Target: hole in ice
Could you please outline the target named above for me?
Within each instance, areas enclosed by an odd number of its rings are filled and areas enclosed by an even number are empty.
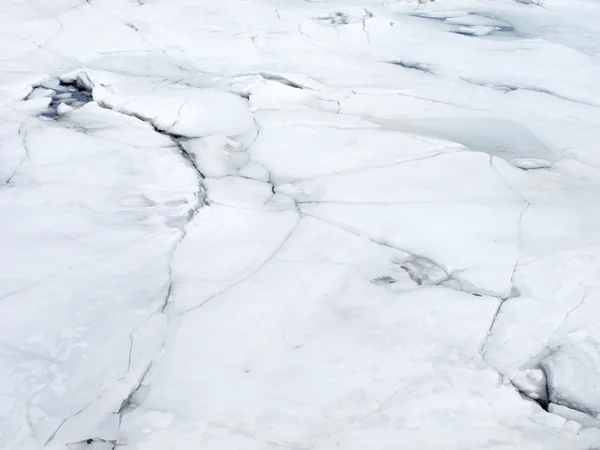
[[[328,15],[315,17],[314,19],[322,22],[327,24],[336,25],[341,25],[356,24],[363,23],[367,19],[373,17],[373,14],[365,8],[362,12],[357,14],[356,12],[350,13],[342,12],[340,11],[332,13]]]
[[[54,119],[58,118],[60,114],[59,107],[62,104],[66,105],[72,108],[78,108],[93,100],[91,93],[78,87],[76,84],[70,84],[58,82],[56,83],[48,83],[38,87],[40,88],[51,89],[54,93],[51,101],[46,111],[41,114],[41,116]]]
[[[416,257],[410,260],[402,262],[396,262],[409,276],[417,285],[438,285],[450,278],[448,274],[442,267],[431,261],[425,258],[420,257]]]
[[[397,282],[397,280],[389,276],[382,276],[373,279],[370,281],[374,284],[382,285],[389,284],[393,284]]]
[[[331,24],[338,25],[345,25],[350,23],[350,18],[346,13],[340,12],[336,12],[328,16],[317,17],[316,20],[327,22]]]

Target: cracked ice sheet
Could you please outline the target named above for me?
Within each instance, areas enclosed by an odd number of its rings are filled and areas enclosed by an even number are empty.
[[[250,277],[262,267],[277,250],[293,230],[298,220],[298,214],[290,201],[282,201],[282,208],[277,206],[277,200],[273,197],[268,184],[254,180],[238,179],[236,183],[219,186],[224,181],[214,180],[208,183],[210,199],[215,199],[216,204],[200,212],[194,221],[188,225],[186,238],[175,254],[172,266],[172,278],[174,283],[170,307],[174,315],[199,307],[212,300],[219,301],[223,294],[230,288]],[[240,188],[241,194],[232,198],[227,190],[233,188]],[[222,250],[231,246],[236,249],[237,257],[231,258],[230,252]],[[225,198],[220,197],[215,190],[224,190]]]
[[[252,159],[261,163],[271,172],[273,181],[279,184],[297,180],[318,178],[343,172],[358,173],[366,167],[383,167],[465,149],[460,146],[391,131],[368,129],[339,129],[306,125],[286,125],[288,126],[264,127],[249,152]],[[305,115],[310,122],[311,113]],[[281,142],[287,142],[283,148]]]
[[[168,269],[172,251],[182,232],[168,225],[186,215],[196,202],[197,176],[171,146],[167,148],[164,138],[147,125],[116,113],[97,110],[91,105],[78,110],[71,121],[61,124],[22,116],[21,139],[26,151],[25,159],[9,183],[0,193],[4,232],[0,237],[3,253],[11,257],[2,259],[1,309],[2,347],[2,417],[0,431],[4,448],[37,448],[36,442],[46,442],[68,416],[74,415],[104,392],[108,396],[120,386],[115,381],[128,375],[128,357],[141,366],[149,361],[136,361],[137,348],[130,357],[130,335],[140,323],[161,307],[169,285]],[[80,430],[74,433],[68,420],[57,436],[67,443],[80,440],[113,413],[123,399],[118,394],[101,414],[73,425]],[[130,129],[143,146],[135,147],[114,135],[119,126]],[[116,431],[114,427],[97,433],[107,432],[114,439]],[[102,133],[103,127],[113,127],[113,133]]]
[[[488,362],[517,383],[527,371],[546,366],[546,375],[549,379],[550,401],[586,413],[594,419],[600,405],[593,394],[583,394],[597,391],[597,369],[600,352],[598,344],[599,329],[594,318],[598,312],[598,278],[600,274],[600,264],[597,257],[600,247],[600,240],[597,230],[600,213],[596,204],[589,201],[597,190],[597,185],[577,179],[567,187],[562,175],[541,172],[527,173],[513,170],[497,162],[497,170],[532,204],[523,216],[521,230],[521,251],[524,256],[514,274],[515,285],[521,293],[521,297],[507,301],[496,321],[493,332],[484,349]],[[582,396],[587,397],[588,401],[581,401]],[[578,230],[575,234],[565,230]]]
[[[24,263],[5,260],[8,288],[34,284],[18,302],[3,300],[3,317],[10,328],[1,369],[7,370],[1,417],[4,447],[38,449],[62,421],[93,402],[58,432],[56,443],[93,437],[116,438],[115,411],[140,380],[140,370],[164,351],[124,415],[117,443],[130,447],[285,448],[397,448],[399,442],[418,448],[466,448],[585,449],[599,446],[598,434],[560,418],[588,414],[580,423],[594,427],[595,397],[586,398],[597,376],[597,262],[598,114],[596,36],[598,8],[593,2],[548,0],[545,9],[510,1],[433,3],[336,1],[188,2],[96,0],[56,2],[8,2],[1,18],[7,44],[2,62],[1,104],[26,95],[27,85],[81,66],[139,76],[105,83],[106,106],[144,117],[158,127],[198,138],[187,150],[221,179],[204,181],[212,206],[200,211],[175,250],[199,181],[179,183],[192,168],[163,161],[170,140],[134,119],[120,120],[90,104],[39,137],[32,131],[34,148],[53,158],[69,148],[102,148],[89,163],[78,151],[48,165],[33,153],[39,171],[22,165],[21,118],[12,102],[3,113],[2,177],[12,180],[2,193],[10,220],[1,246]],[[462,17],[478,10],[525,29],[531,36],[458,36],[432,20],[405,16],[417,10]],[[505,297],[515,286],[523,296],[505,301],[486,340],[499,300],[441,287],[418,287],[397,264],[408,252],[432,259],[461,282],[463,291]],[[519,372],[541,359],[549,374],[556,404],[549,415],[497,379],[496,370],[517,384]],[[483,155],[458,151],[459,145],[410,138],[402,131],[454,140],[476,151],[494,153],[489,140],[521,156],[551,159],[551,171],[525,172]],[[63,354],[47,350],[58,342],[86,361],[90,373],[75,362],[43,371],[37,358]],[[224,89],[247,96],[260,132],[256,145],[244,152],[257,133],[243,100],[195,88]],[[47,297],[73,299],[94,311],[81,315],[70,299],[57,320]],[[239,92],[240,78],[260,74],[269,79]],[[88,137],[74,143],[62,127],[87,128]],[[159,218],[139,231],[139,208]],[[184,198],[155,198],[149,191],[185,191]],[[301,213],[317,214],[331,224],[298,214],[289,196],[303,203]],[[69,334],[80,318],[89,327],[84,337]],[[29,342],[32,328],[48,334],[42,344]],[[167,291],[173,295],[164,314],[148,315],[160,308]],[[307,138],[312,127],[321,128],[322,140]],[[45,189],[22,187],[23,175]],[[270,188],[281,181],[295,181],[303,192],[286,185]],[[299,86],[282,87],[278,73]],[[142,180],[138,170],[157,163]],[[130,334],[136,344],[128,362]],[[145,247],[137,242],[156,231]],[[444,154],[432,155],[436,144]]]
[[[503,385],[490,390],[497,382],[497,374],[480,359],[478,350],[498,301],[436,287],[417,289],[406,274],[397,273],[399,283],[385,286],[369,282],[376,275],[395,273],[391,260],[400,253],[313,218],[305,217],[282,247],[256,275],[231,288],[216,300],[175,320],[163,357],[152,373],[152,384],[142,406],[123,417],[124,448],[156,449],[197,445],[211,449],[238,448],[364,448],[366,441],[377,442],[379,448],[396,448],[399,440],[409,448],[435,448],[452,435],[454,448],[483,448],[491,437],[527,448],[537,448],[518,428],[503,423],[516,420],[531,433],[541,433],[539,442],[561,448],[569,445],[569,436],[543,437],[544,430],[559,430],[565,421],[549,422],[537,406],[523,401],[514,391]],[[452,423],[478,423],[477,432],[457,433]],[[437,433],[422,433],[425,420]],[[431,399],[432,395],[447,405],[441,409]],[[445,326],[438,326],[442,316]]]

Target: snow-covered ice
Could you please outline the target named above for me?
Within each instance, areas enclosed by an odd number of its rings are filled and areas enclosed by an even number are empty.
[[[600,4],[595,0],[137,0],[56,0],[51,2],[6,0],[0,16],[0,255],[0,450],[232,450],[438,450],[587,450],[600,448],[600,68]]]

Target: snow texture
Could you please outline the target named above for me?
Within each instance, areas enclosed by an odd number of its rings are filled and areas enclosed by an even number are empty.
[[[600,39],[600,4],[594,0],[219,0],[55,0],[51,2],[5,0],[0,18],[3,41],[0,81],[0,450],[334,450],[466,450],[587,450],[600,448]]]

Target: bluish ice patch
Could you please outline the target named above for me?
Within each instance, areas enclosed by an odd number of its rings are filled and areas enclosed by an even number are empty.
[[[559,15],[548,15],[541,17],[530,15],[519,15],[507,12],[503,16],[515,26],[524,35],[546,40],[546,41],[565,46],[586,54],[594,56],[600,55],[600,27],[597,26],[600,20],[600,9],[591,16],[586,18],[592,24],[569,22],[567,18],[564,18]]]
[[[417,12],[409,14],[410,17],[414,17],[419,19],[430,20],[441,23],[445,30],[453,33],[471,37],[488,38],[497,38],[516,37],[521,38],[529,36],[522,32],[510,21],[506,19],[490,13],[478,11],[453,12],[448,11],[439,13],[429,12]],[[479,33],[477,29],[482,27],[491,27],[488,33]],[[480,20],[473,20],[473,18],[479,18]]]
[[[431,119],[412,119],[388,121],[383,119],[377,122],[389,129],[434,137],[462,144],[471,150],[481,152],[510,161],[519,158],[533,158],[554,161],[557,155],[542,142],[526,127],[518,123],[504,119],[473,117],[442,117]]]
[[[80,89],[76,85],[57,83],[46,83],[41,86],[42,88],[51,89],[54,91],[51,101],[46,111],[42,112],[41,116],[54,119],[59,117],[58,106],[62,103],[74,108],[78,108],[93,100],[91,93]]]

